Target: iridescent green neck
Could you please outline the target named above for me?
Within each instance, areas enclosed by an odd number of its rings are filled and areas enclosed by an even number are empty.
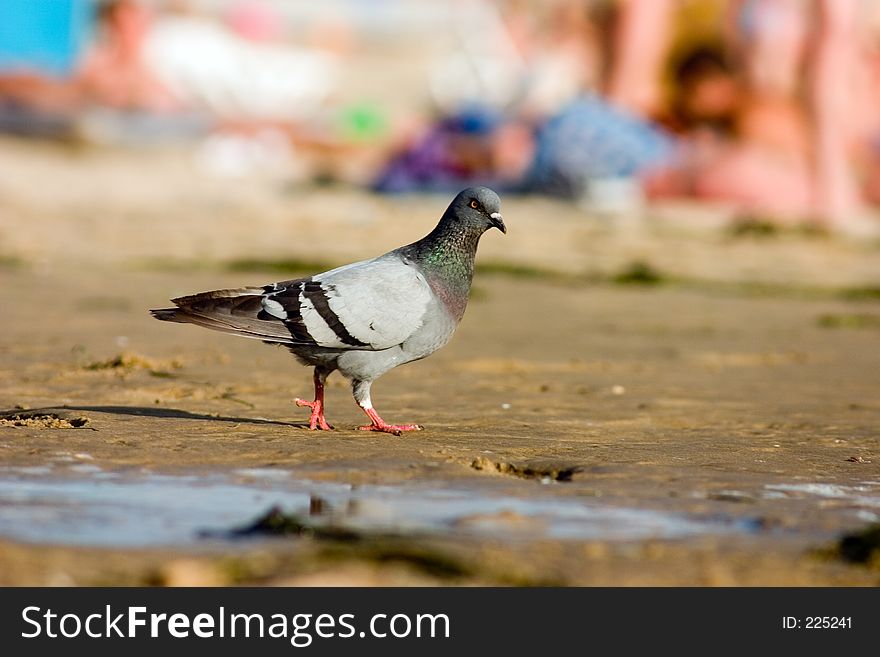
[[[459,320],[463,314],[465,309],[473,275],[476,251],[482,232],[468,227],[442,221],[431,233],[421,240],[404,248],[405,254],[415,260],[423,271],[432,287],[453,315]]]

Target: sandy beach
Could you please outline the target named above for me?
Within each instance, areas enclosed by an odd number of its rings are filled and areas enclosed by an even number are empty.
[[[301,188],[269,176],[230,180],[207,175],[180,152],[97,152],[4,140],[0,148],[0,412],[0,585],[127,584],[877,585],[878,565],[848,562],[835,549],[842,537],[880,521],[880,294],[880,245],[875,241],[781,229],[764,234],[731,228],[734,217],[720,208],[664,206],[625,217],[595,216],[571,204],[516,197],[502,199],[509,234],[484,236],[470,307],[452,343],[428,359],[394,370],[373,386],[374,403],[388,421],[423,423],[425,431],[399,437],[356,431],[363,419],[342,377],[329,380],[327,415],[334,432],[310,432],[292,398],[310,396],[311,374],[280,349],[180,325],[159,324],[146,312],[183,293],[281,280],[383,252],[427,233],[449,200],[438,196],[379,197],[344,187]],[[299,523],[284,536],[231,535],[275,506]]]

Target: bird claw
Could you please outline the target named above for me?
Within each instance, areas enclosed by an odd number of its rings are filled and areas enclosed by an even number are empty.
[[[311,412],[309,424],[310,430],[331,430],[334,428],[325,420],[323,413],[323,403],[317,400],[313,401],[305,400],[297,397],[294,401],[297,406],[311,408]]]
[[[404,432],[409,431],[418,431],[424,428],[420,425],[416,424],[402,425],[392,425],[381,423],[383,424],[371,424],[358,427],[359,430],[368,431],[374,431],[383,432],[399,436]]]
[[[370,425],[359,426],[359,430],[368,431],[376,431],[393,434],[399,436],[406,431],[414,431],[423,430],[422,426],[417,424],[401,425],[391,425],[386,423],[372,407],[362,409],[372,421]]]

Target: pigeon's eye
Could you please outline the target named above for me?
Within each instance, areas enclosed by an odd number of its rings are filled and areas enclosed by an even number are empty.
[[[477,209],[479,204],[478,203],[476,200],[471,200],[469,205],[470,205],[471,208],[476,209]]]

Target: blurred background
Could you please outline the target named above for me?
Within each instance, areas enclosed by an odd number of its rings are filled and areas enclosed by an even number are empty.
[[[0,213],[0,252],[35,258],[73,222],[104,237],[121,229],[77,216],[97,213],[116,223],[176,209],[175,230],[187,226],[185,195],[210,194],[209,214],[229,211],[231,188],[264,191],[286,205],[285,216],[306,213],[313,191],[331,188],[357,194],[341,211],[356,224],[367,224],[385,211],[360,195],[451,194],[472,183],[491,185],[507,198],[552,199],[558,206],[525,206],[531,213],[605,218],[609,225],[684,219],[694,226],[734,225],[757,234],[789,230],[842,235],[875,245],[880,231],[876,210],[880,197],[880,3],[865,0],[327,0],[320,3],[278,0],[5,0],[0,5]],[[46,216],[66,208],[65,229],[52,222],[38,235]],[[175,255],[198,258],[200,248],[191,245]],[[36,232],[29,239],[16,229],[29,222]],[[174,255],[174,245],[157,244],[154,252]],[[111,203],[115,195],[126,202],[124,212]],[[323,220],[316,210],[307,225]]]

